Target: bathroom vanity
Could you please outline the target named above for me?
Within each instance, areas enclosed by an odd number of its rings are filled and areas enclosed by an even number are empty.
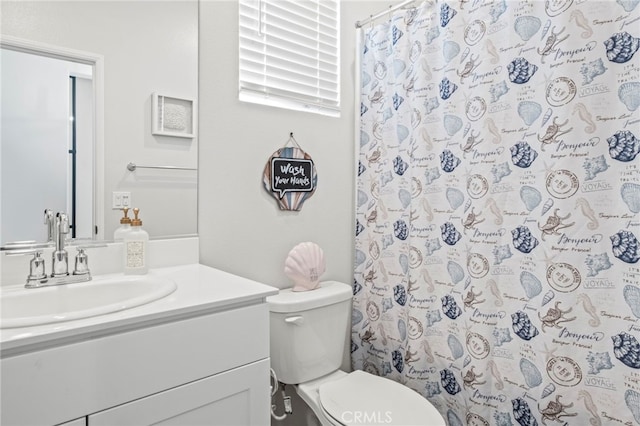
[[[142,425],[159,423],[171,425],[202,424],[241,425],[270,423],[269,366],[269,317],[265,297],[277,293],[277,289],[201,265],[200,264],[153,269],[150,275],[174,281],[177,285],[174,292],[158,300],[122,311],[76,320],[0,330],[1,404],[0,424],[5,425]],[[90,286],[91,282],[74,285]]]

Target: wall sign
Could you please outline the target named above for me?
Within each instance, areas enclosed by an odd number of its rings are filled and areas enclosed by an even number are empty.
[[[291,134],[289,140],[295,143],[297,147],[284,147],[275,152],[268,161],[264,169],[263,182],[265,189],[275,197],[281,210],[299,211],[304,203],[315,191],[317,183],[317,176],[314,163],[310,156],[301,149]]]

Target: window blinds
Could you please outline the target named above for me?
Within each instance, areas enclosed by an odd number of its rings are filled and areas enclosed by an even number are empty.
[[[340,87],[339,74],[339,0],[239,0],[239,7],[239,78],[240,100],[250,102],[335,116],[339,116]]]

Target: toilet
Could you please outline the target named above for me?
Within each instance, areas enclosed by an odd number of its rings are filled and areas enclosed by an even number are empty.
[[[354,425],[403,425],[442,426],[446,424],[439,412],[423,397],[411,389],[391,380],[361,371],[347,373],[340,370],[350,331],[349,319],[351,309],[352,287],[346,284],[333,281],[321,282],[319,287],[310,291],[295,292],[290,289],[282,289],[278,294],[267,298],[270,311],[270,348],[271,366],[280,382],[295,386],[297,393],[313,411],[323,426]]]

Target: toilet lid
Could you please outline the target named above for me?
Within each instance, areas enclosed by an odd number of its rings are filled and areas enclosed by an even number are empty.
[[[400,425],[445,426],[445,421],[433,405],[415,391],[394,381],[357,370],[342,378],[321,385],[319,389],[320,402],[323,409],[337,421],[344,425],[356,424],[383,425]]]

